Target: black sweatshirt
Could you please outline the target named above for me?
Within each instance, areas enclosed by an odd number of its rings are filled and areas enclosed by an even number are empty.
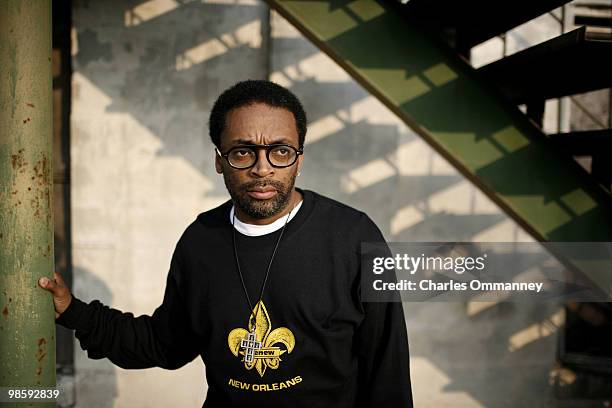
[[[344,407],[401,408],[412,407],[408,346],[402,303],[366,303],[360,301],[360,242],[384,242],[381,232],[366,214],[311,191],[298,189],[303,195],[302,207],[287,225],[275,256],[255,324],[249,322],[250,310],[236,266],[229,217],[232,201],[199,215],[181,236],[173,254],[162,304],[152,314],[137,317],[108,307],[95,300],[87,304],[74,297],[68,308],[57,320],[59,324],[72,329],[91,359],[108,358],[119,367],[130,369],[156,367],[177,369],[200,355],[204,361],[209,388],[204,407]],[[235,231],[237,251],[247,291],[255,309],[267,266],[280,230],[254,238]]]

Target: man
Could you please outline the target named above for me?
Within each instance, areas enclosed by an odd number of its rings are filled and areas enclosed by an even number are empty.
[[[401,303],[367,303],[360,300],[360,242],[385,241],[377,227],[366,214],[311,191],[293,187],[301,170],[307,117],[298,99],[286,89],[269,81],[243,81],[226,90],[217,100],[210,115],[210,135],[215,146],[215,167],[222,176],[232,200],[199,215],[179,239],[171,261],[163,302],[151,315],[136,316],[109,308],[94,300],[88,305],[70,294],[58,273],[53,281],[41,279],[41,286],[53,293],[57,322],[72,329],[90,358],[107,358],[122,368],[179,368],[200,355],[205,363],[209,388],[204,407],[412,407],[407,338]]]

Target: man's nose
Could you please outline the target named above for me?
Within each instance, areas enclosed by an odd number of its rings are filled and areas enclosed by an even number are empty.
[[[251,168],[251,172],[254,176],[259,177],[264,177],[268,176],[273,173],[274,169],[270,164],[267,158],[265,149],[257,149],[257,161],[255,165]]]

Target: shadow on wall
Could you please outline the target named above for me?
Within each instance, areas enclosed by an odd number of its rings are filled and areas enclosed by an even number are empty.
[[[289,87],[303,101],[311,124],[332,123],[323,133],[309,132],[300,187],[312,189],[365,211],[375,220],[387,238],[394,241],[418,241],[469,240],[479,233],[507,220],[500,212],[481,212],[474,206],[457,213],[455,202],[446,198],[442,206],[432,205],[434,198],[463,184],[465,180],[456,171],[436,171],[436,155],[428,148],[420,155],[422,142],[398,122],[375,122],[355,113],[355,106],[368,102],[369,94],[353,81],[346,79],[319,81],[307,61],[320,52],[303,38],[278,36],[267,39],[268,8],[260,1],[240,1],[233,5],[196,2],[127,1],[123,3],[76,1],[73,15],[78,45],[74,59],[74,71],[88,80],[110,99],[105,111],[129,114],[162,142],[157,155],[183,158],[208,179],[215,180],[211,195],[227,194],[223,182],[214,170],[213,151],[207,128],[208,114],[217,95],[238,80],[269,77],[271,70],[280,72],[290,83]],[[554,336],[537,336],[538,328],[556,321],[557,305],[531,305],[500,303],[473,311],[473,306],[454,303],[410,303],[405,306],[411,340],[415,385],[432,387],[424,393],[440,395],[438,400],[459,395],[467,398],[465,406],[516,406],[518,401],[538,405],[549,401],[548,372],[554,358]],[[83,353],[77,351],[79,362],[78,380],[82,383],[77,400],[78,405],[111,407],[117,394],[117,381],[114,366],[108,361],[89,361]],[[83,290],[94,288],[85,298],[98,299],[109,305],[111,294],[105,284],[85,270],[76,269]],[[419,171],[403,171],[412,164],[398,163],[397,152],[415,148]],[[394,228],[394,219],[405,209],[417,214],[410,223]],[[202,151],[210,152],[203,161]]]
[[[474,314],[467,303],[404,303],[410,339],[413,377],[417,380],[415,394],[420,394],[420,401],[433,402],[448,406],[492,407],[547,406],[551,407],[570,406],[556,399],[552,385],[557,333],[563,322],[562,305],[551,302],[539,304],[513,303],[498,303]]]
[[[114,402],[118,394],[116,368],[108,359],[94,360],[89,358],[86,351],[81,349],[79,341],[75,338],[75,372],[75,402],[77,407],[85,406],[93,408],[114,408]],[[78,277],[77,284],[73,289],[75,296],[87,303],[95,299],[106,305],[112,305],[113,298],[110,290],[104,282],[86,269],[75,266],[74,275]]]
[[[157,1],[142,2],[133,0],[120,3],[75,1],[73,16],[76,32],[77,52],[73,59],[74,72],[84,76],[111,100],[106,108],[107,112],[128,113],[163,143],[157,155],[182,157],[209,179],[217,181],[211,195],[226,194],[222,180],[215,173],[213,164],[214,150],[208,136],[207,119],[215,97],[237,81],[251,78],[262,79],[267,77],[267,56],[261,40],[268,11],[263,3],[242,1],[235,5],[195,2],[177,2],[172,5]],[[210,152],[203,163],[202,151]]]

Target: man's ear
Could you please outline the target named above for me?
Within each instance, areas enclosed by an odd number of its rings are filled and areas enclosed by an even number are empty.
[[[215,165],[216,171],[218,174],[222,174],[223,172],[222,161],[221,163],[222,158],[215,149]]]

